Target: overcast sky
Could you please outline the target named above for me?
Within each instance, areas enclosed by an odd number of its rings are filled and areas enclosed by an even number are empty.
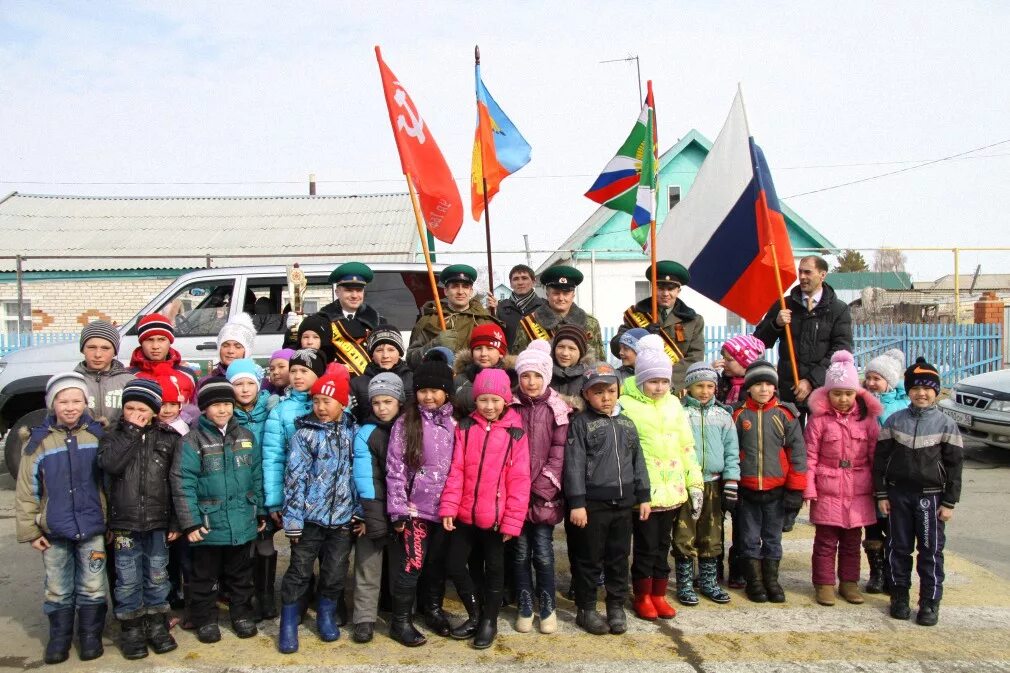
[[[1010,51],[1005,44],[1010,2],[565,2],[461,3],[4,2],[0,8],[0,192],[135,195],[194,194],[221,195],[306,193],[307,175],[316,172],[322,195],[403,191],[372,47],[381,44],[385,60],[407,88],[442,148],[467,200],[474,118],[472,49],[480,43],[485,84],[533,146],[533,161],[505,183],[491,207],[495,248],[521,249],[521,233],[529,233],[533,248],[554,248],[597,207],[582,195],[628,133],[639,108],[635,64],[598,62],[638,54],[644,79],[654,79],[661,146],[668,147],[693,126],[714,140],[740,81],[752,131],[769,158],[778,193],[784,197],[912,165],[892,162],[935,159],[1010,139]],[[870,182],[785,200],[831,240],[844,247],[1008,245],[1006,212],[1010,211],[1010,142],[975,154]],[[951,272],[950,255],[909,254],[911,271],[922,279]],[[1007,255],[964,253],[961,270],[1010,271]],[[471,251],[483,247],[483,227],[467,220],[454,248]],[[246,182],[241,185],[73,185],[82,182]]]

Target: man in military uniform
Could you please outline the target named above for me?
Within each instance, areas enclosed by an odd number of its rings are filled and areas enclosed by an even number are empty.
[[[587,333],[588,345],[597,358],[602,356],[602,338],[599,324],[597,320],[574,303],[575,288],[583,281],[583,274],[571,266],[557,265],[549,268],[541,274],[541,282],[546,288],[547,303],[521,319],[516,334],[514,343],[510,344],[510,352],[519,353],[532,341],[538,338],[551,340],[557,327],[565,324],[578,326]]]
[[[641,327],[660,335],[664,342],[664,349],[674,363],[671,382],[671,391],[678,393],[683,389],[686,370],[691,364],[701,361],[705,352],[704,329],[704,319],[679,298],[682,286],[690,283],[690,273],[685,267],[675,261],[661,260],[656,263],[658,323],[652,322],[652,296],[647,297],[625,311],[622,325],[611,341],[611,351],[616,355],[619,350],[619,337],[628,329]],[[646,269],[645,275],[651,284],[652,270],[650,264]]]
[[[434,301],[428,301],[422,307],[420,317],[412,330],[406,356],[407,365],[414,369],[419,365],[425,352],[434,347],[443,346],[449,348],[452,352],[468,346],[471,332],[476,325],[492,322],[501,324],[474,296],[473,284],[477,277],[477,271],[472,267],[463,263],[447,266],[440,274],[439,281],[444,289],[445,298],[441,302],[446,329],[442,330]]]
[[[488,308],[495,313],[496,317],[504,323],[504,330],[507,344],[511,344],[515,339],[521,319],[547,303],[534,292],[535,272],[528,266],[524,264],[515,265],[510,271],[509,279],[512,290],[512,296],[498,302],[492,293],[488,298]]]
[[[338,266],[329,276],[329,281],[335,285],[337,300],[321,308],[319,312],[324,314],[333,322],[334,344],[336,351],[336,361],[348,367],[352,376],[360,375],[371,360],[364,346],[365,341],[371,332],[385,321],[375,309],[365,303],[365,287],[374,277],[373,271],[365,264],[358,262],[348,262]]]

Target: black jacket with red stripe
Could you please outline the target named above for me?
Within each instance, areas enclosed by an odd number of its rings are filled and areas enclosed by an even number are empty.
[[[740,443],[740,485],[749,490],[766,491],[783,486],[789,490],[803,490],[806,485],[806,448],[801,427],[795,406],[780,402],[775,396],[762,406],[749,397],[732,412]]]

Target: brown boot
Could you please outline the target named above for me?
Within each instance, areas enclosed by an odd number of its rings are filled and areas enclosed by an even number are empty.
[[[852,604],[860,604],[864,603],[864,598],[858,587],[857,582],[843,581],[839,585],[839,594],[843,599]]]
[[[834,585],[815,585],[815,598],[817,603],[824,606],[833,606],[835,603],[835,596]]]

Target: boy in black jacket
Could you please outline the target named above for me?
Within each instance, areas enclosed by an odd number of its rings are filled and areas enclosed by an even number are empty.
[[[638,434],[633,422],[622,414],[613,415],[618,396],[618,378],[612,365],[601,363],[586,372],[581,391],[588,407],[572,418],[565,450],[564,487],[572,526],[569,542],[574,551],[574,574],[577,611],[576,623],[592,635],[625,633],[627,626],[623,606],[628,592],[633,510],[637,509],[640,520],[646,520],[650,513],[650,485]],[[605,571],[607,620],[596,611],[596,579]]]
[[[108,477],[109,528],[115,553],[115,613],[121,624],[121,651],[126,659],[139,659],[148,656],[147,642],[158,655],[176,649],[177,644],[169,632],[166,620],[169,609],[168,544],[178,538],[179,532],[172,529],[172,499],[169,478],[170,465],[183,440],[177,432],[155,420],[160,410],[162,390],[156,381],[136,378],[125,385],[122,392],[122,414],[116,426],[100,440],[97,458],[98,465]]]

